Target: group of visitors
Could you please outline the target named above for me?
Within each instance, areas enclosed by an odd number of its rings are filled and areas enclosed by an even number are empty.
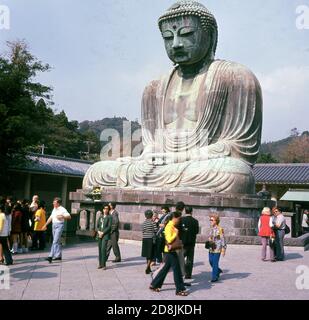
[[[145,273],[153,275],[150,289],[156,292],[160,291],[168,272],[172,268],[174,275],[174,280],[176,288],[176,295],[187,296],[188,292],[185,288],[191,284],[185,282],[184,279],[191,279],[194,261],[194,253],[196,242],[196,238],[199,231],[199,222],[192,216],[193,212],[192,207],[186,205],[182,202],[177,202],[174,212],[170,212],[170,208],[166,205],[161,207],[161,211],[145,210],[145,220],[142,226],[142,233],[143,237],[141,254],[146,260],[146,266]],[[99,214],[93,236],[98,240],[99,259],[98,269],[106,270],[106,264],[112,248],[115,256],[114,262],[121,262],[121,257],[118,243],[119,237],[119,215],[116,209],[116,203],[112,202],[103,206],[103,210],[98,212]],[[219,215],[210,215],[210,234],[207,242],[209,245],[209,262],[212,268],[212,282],[218,281],[222,271],[219,267],[219,262],[220,256],[225,254],[226,245],[223,228],[220,227]],[[159,267],[154,273],[151,267],[159,263]]]
[[[3,197],[0,201],[0,263],[5,263],[7,266],[13,263],[12,254],[25,253],[29,252],[29,250],[45,250],[45,232],[41,230],[42,225],[44,225],[46,217],[45,205],[45,201],[39,201],[39,198],[36,194],[33,198],[31,203],[26,200],[21,200],[13,201],[12,197]],[[32,244],[29,248],[29,245],[32,241]]]
[[[188,292],[185,288],[191,284],[187,283],[183,279],[191,279],[194,261],[194,253],[196,242],[196,238],[199,231],[199,221],[192,217],[193,211],[192,207],[186,205],[182,202],[178,202],[174,212],[170,212],[169,207],[163,206],[160,214],[154,214],[152,210],[145,211],[145,219],[142,229],[143,233],[142,256],[146,258],[147,262],[145,273],[148,274],[152,272],[151,266],[157,262],[160,263],[159,269],[154,273],[150,288],[153,292],[159,292],[171,267],[174,275],[174,281],[176,288],[176,295],[183,296],[187,296]],[[217,282],[222,271],[219,267],[219,262],[220,256],[225,254],[226,246],[223,229],[219,225],[220,221],[218,215],[214,214],[210,216],[210,232],[206,247],[209,251],[209,262],[212,268],[212,278],[211,282]]]
[[[46,205],[44,201],[40,200],[38,195],[34,195],[31,203],[25,200],[13,202],[11,197],[2,198],[0,202],[0,263],[7,265],[13,264],[13,259],[12,255],[20,253],[25,253],[36,250],[45,250],[46,245],[45,234],[48,226],[52,221],[53,225],[52,229],[53,241],[51,251],[47,259],[50,263],[53,260],[61,260],[61,237],[64,225],[64,221],[71,218],[70,214],[62,207],[60,198],[55,198],[53,202],[54,210],[46,222]]]
[[[267,261],[266,257],[267,253],[267,245],[269,246],[270,256],[270,261],[273,262],[279,261],[283,261],[285,257],[284,250],[284,236],[290,232],[288,225],[287,227],[286,221],[281,208],[277,207],[271,208],[265,207],[262,212],[261,216],[258,223],[258,228],[259,230],[258,234],[261,238],[262,246],[262,261]]]

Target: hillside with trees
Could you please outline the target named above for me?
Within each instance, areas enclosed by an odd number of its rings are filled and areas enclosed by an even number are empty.
[[[284,139],[277,141],[264,143],[261,145],[261,149],[258,161],[260,163],[272,163],[276,162],[287,163],[309,163],[309,132],[305,131],[300,134],[298,130],[295,128],[291,130],[291,135]]]

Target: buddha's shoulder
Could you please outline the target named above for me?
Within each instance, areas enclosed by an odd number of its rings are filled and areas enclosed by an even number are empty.
[[[148,83],[144,89],[144,96],[151,96],[156,95],[159,91],[164,89],[175,69],[173,69],[172,72],[166,73],[168,74],[163,75],[159,78],[151,81]]]
[[[231,61],[221,60],[214,60],[209,69],[217,73],[216,74],[220,75],[220,74],[224,76],[227,80],[238,78],[257,81],[257,79],[254,73],[247,67],[239,63]]]
[[[147,84],[145,88],[144,89],[144,95],[155,95],[160,84],[161,80],[159,79],[155,80],[153,80]]]

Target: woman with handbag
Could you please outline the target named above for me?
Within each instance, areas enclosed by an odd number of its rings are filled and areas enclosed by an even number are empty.
[[[151,273],[151,264],[154,259],[155,255],[155,244],[157,228],[156,224],[153,220],[153,211],[151,210],[146,210],[145,213],[145,218],[146,218],[142,226],[142,232],[143,236],[142,245],[142,257],[145,257],[147,261],[147,267],[145,271],[146,275]]]
[[[211,282],[218,282],[220,275],[223,271],[219,268],[219,264],[220,256],[225,256],[226,248],[227,247],[224,235],[224,231],[222,227],[219,226],[220,220],[219,216],[216,214],[212,214],[210,217],[210,223],[211,225],[209,237],[209,241],[206,242],[206,248],[209,249],[209,262],[212,268],[212,277]]]
[[[98,218],[97,225],[97,235],[99,254],[99,264],[98,269],[101,269],[106,270],[107,252],[107,244],[110,239],[112,224],[112,216],[109,215],[110,207],[106,204],[103,209],[103,213],[104,214],[100,213],[100,217]]]
[[[155,292],[159,292],[171,267],[173,270],[174,277],[174,281],[176,288],[176,295],[183,296],[189,295],[185,288],[178,258],[176,251],[177,250],[182,248],[182,244],[180,239],[179,239],[177,226],[180,221],[181,213],[176,211],[172,215],[172,220],[169,221],[164,230],[166,244],[164,250],[164,265],[156,276],[153,280],[149,289]]]
[[[259,230],[258,234],[261,238],[262,248],[262,261],[266,261],[267,247],[267,243],[269,246],[270,256],[270,260],[275,263],[274,252],[275,238],[275,234],[273,230],[272,229],[272,221],[271,212],[270,208],[266,207],[262,210],[262,213],[258,223],[258,230]]]

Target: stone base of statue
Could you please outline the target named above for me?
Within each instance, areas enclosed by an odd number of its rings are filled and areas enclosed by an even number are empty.
[[[178,192],[128,190],[116,188],[102,191],[101,197],[92,198],[88,198],[82,190],[70,193],[70,200],[73,201],[72,206],[72,213],[79,213],[79,223],[77,234],[80,238],[90,236],[95,226],[97,210],[102,210],[103,203],[113,201],[117,203],[117,208],[120,218],[120,238],[125,239],[138,240],[142,239],[141,225],[145,219],[144,214],[146,209],[160,210],[162,205],[167,204],[172,207],[179,201],[183,201],[185,204],[193,207],[193,216],[199,221],[200,229],[197,242],[205,242],[208,236],[209,230],[209,213],[218,213],[220,217],[221,225],[224,229],[229,243],[257,244],[257,231],[258,219],[262,209],[266,206],[271,207],[275,204],[270,200],[266,200],[256,195],[215,194],[196,192]]]

